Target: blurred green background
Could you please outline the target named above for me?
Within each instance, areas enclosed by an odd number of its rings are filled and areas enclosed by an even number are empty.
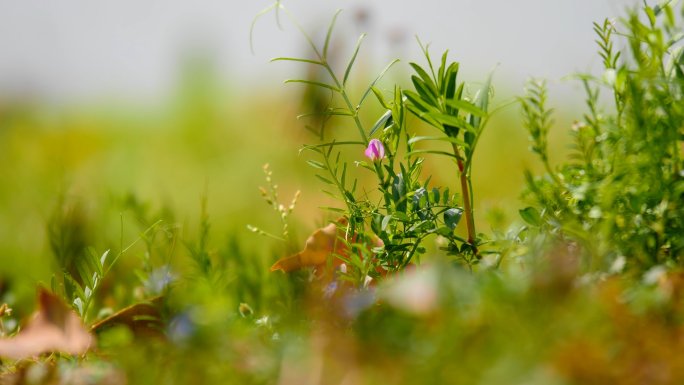
[[[1,320],[11,334],[33,311],[37,283],[48,286],[61,267],[55,254],[77,259],[87,247],[114,255],[133,244],[99,285],[87,322],[103,318],[114,311],[164,292],[163,341],[142,336],[122,325],[97,333],[98,347],[81,360],[54,354],[44,360],[0,364],[0,382],[38,367],[44,376],[31,383],[51,383],[47,371],[57,371],[55,378],[91,379],[90,383],[322,383],[613,384],[673,383],[684,377],[682,357],[684,275],[657,267],[636,278],[609,272],[583,273],[571,243],[551,246],[537,240],[510,246],[503,268],[470,272],[436,258],[422,267],[364,290],[340,290],[337,297],[325,297],[305,270],[289,275],[267,271],[275,260],[301,248],[308,234],[332,217],[319,207],[338,204],[325,195],[301,148],[318,140],[296,116],[312,109],[321,97],[298,85],[282,85],[284,79],[317,76],[305,66],[268,62],[272,56],[308,56],[302,35],[283,17],[281,31],[272,13],[256,22],[250,54],[250,22],[268,2],[199,1],[189,5],[177,0],[143,2],[75,0],[68,3],[0,0],[0,195],[0,304],[7,302],[15,311]],[[548,77],[555,122],[549,143],[552,166],[565,158],[568,130],[583,110],[580,86],[565,76],[577,71],[591,71],[600,65],[590,23],[619,14],[634,1],[471,0],[291,1],[288,6],[318,42],[336,7],[346,8],[331,47],[335,67],[343,67],[360,31],[370,34],[352,75],[352,95],[355,99],[391,57],[402,59],[378,85],[383,91],[408,81],[410,61],[421,59],[413,34],[432,44],[433,57],[450,48],[451,58],[461,62],[462,79],[476,87],[495,66],[493,106],[508,104],[520,93],[528,76]],[[483,135],[473,166],[477,230],[486,233],[518,228],[524,169],[542,170],[532,153],[515,103],[495,115]],[[248,224],[278,234],[283,224],[261,197],[265,164],[269,164],[283,205],[301,191],[289,228],[298,245],[289,245],[248,231]],[[456,188],[456,165],[444,159],[428,158],[424,170],[434,184]],[[345,119],[332,120],[326,137],[354,135]],[[362,187],[373,190],[373,179],[364,168],[352,170]],[[368,126],[383,112],[370,102],[361,113]],[[363,160],[362,148],[349,148],[344,158]]]
[[[48,283],[57,266],[47,236],[51,220],[68,218],[79,232],[81,246],[94,246],[97,250],[116,249],[135,240],[141,230],[139,214],[131,207],[147,206],[151,216],[170,213],[184,235],[196,233],[202,198],[207,197],[212,236],[219,242],[235,236],[267,261],[284,252],[284,246],[260,238],[246,230],[247,223],[277,231],[276,218],[259,196],[258,187],[264,184],[262,166],[269,162],[284,201],[301,189],[302,197],[293,217],[300,240],[323,221],[326,214],[317,208],[330,204],[298,150],[305,144],[317,141],[295,117],[307,109],[302,87],[280,85],[283,79],[308,75],[305,67],[268,63],[269,57],[303,55],[303,39],[289,21],[281,20],[285,31],[280,31],[271,13],[258,21],[253,32],[255,55],[249,50],[249,24],[266,2],[243,5],[206,1],[189,8],[177,2],[141,4],[126,1],[117,5],[76,2],[63,7],[30,1],[4,3],[0,37],[0,155],[0,278],[13,282],[16,294],[29,303],[36,282]],[[387,75],[385,84],[407,78],[408,62],[419,56],[411,34],[434,43],[433,51],[450,48],[454,57],[461,62],[467,81],[478,83],[495,64],[501,64],[495,73],[495,104],[504,104],[520,93],[524,79],[529,75],[550,76],[553,82],[575,69],[557,54],[573,55],[573,64],[586,57],[587,69],[597,62],[593,52],[590,22],[620,11],[624,2],[606,1],[567,5],[528,0],[514,6],[504,1],[485,6],[471,2],[432,2],[413,12],[414,4],[343,2],[313,5],[305,0],[288,4],[306,28],[317,37],[337,6],[347,8],[334,41],[335,54],[343,63],[360,31],[370,32],[369,45],[362,50],[353,83],[361,89],[393,54],[403,61]],[[518,109],[514,105],[496,116],[484,134],[474,170],[479,227],[505,229],[516,217],[524,167],[537,168],[519,123]],[[573,122],[563,116],[578,107],[562,100],[577,93],[576,85],[556,81],[552,103],[561,106],[552,143],[554,158],[564,154],[565,129]],[[443,160],[429,160],[426,173],[434,173],[434,184],[454,184],[455,166]],[[559,7],[578,16],[571,23]],[[441,16],[454,10],[461,12],[451,20]],[[365,113],[369,123],[375,119],[372,108]],[[343,122],[333,122],[338,133],[345,129]]]

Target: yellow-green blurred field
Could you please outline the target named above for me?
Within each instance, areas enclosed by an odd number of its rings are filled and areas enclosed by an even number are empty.
[[[265,258],[274,258],[283,246],[248,231],[246,226],[250,224],[269,229],[277,229],[276,218],[261,198],[258,187],[264,185],[263,165],[269,163],[284,200],[289,200],[296,190],[301,190],[301,198],[293,216],[298,234],[307,234],[330,215],[318,207],[338,203],[319,192],[322,186],[306,162],[310,155],[300,150],[304,144],[316,144],[319,138],[304,129],[305,122],[297,120],[302,90],[297,86],[275,84],[262,91],[221,89],[209,83],[180,90],[175,98],[153,106],[137,106],[115,101],[62,107],[44,106],[39,103],[9,104],[2,107],[1,126],[2,187],[0,191],[2,241],[0,245],[3,272],[21,287],[23,296],[32,296],[34,282],[48,283],[56,267],[46,234],[48,223],[58,210],[74,208],[81,214],[88,245],[101,249],[116,247],[123,227],[124,244],[132,242],[139,231],[134,213],[126,209],[125,200],[132,197],[157,212],[168,207],[184,234],[196,232],[202,198],[207,198],[212,236],[220,239],[234,235]],[[513,106],[500,113],[487,128],[475,163],[474,178],[479,225],[487,230],[492,226],[503,231],[517,216],[522,188],[522,168],[540,168],[527,149],[527,138],[519,123],[517,107]],[[434,183],[455,183],[456,164],[437,158],[429,160],[424,172],[434,174]],[[331,130],[344,134],[345,125],[333,122]],[[560,128],[555,135],[561,144],[565,132]],[[366,170],[354,170],[361,178],[370,176]]]
[[[154,102],[135,102],[136,98],[105,98],[72,104],[28,98],[0,99],[0,384],[380,384],[508,384],[531,385],[618,384],[680,384],[684,379],[684,274],[680,265],[684,246],[679,198],[684,196],[681,150],[683,111],[679,103],[684,92],[684,49],[668,73],[642,54],[643,44],[666,59],[678,57],[663,48],[656,13],[665,15],[665,33],[673,32],[676,19],[669,3],[644,9],[650,28],[635,15],[626,27],[644,40],[632,39],[635,59],[618,68],[611,49],[602,45],[605,73],[587,82],[587,107],[577,108],[578,100],[547,100],[543,82],[529,83],[527,89],[494,77],[493,90],[484,78],[466,79],[465,95],[456,91],[456,76],[444,59],[437,75],[412,67],[421,79],[401,83],[412,70],[402,61],[367,93],[381,100],[391,94],[396,83],[414,90],[431,109],[422,110],[411,92],[395,93],[391,107],[375,100],[355,108],[348,98],[357,101],[375,75],[369,62],[359,61],[354,81],[322,85],[337,95],[317,94],[305,86],[318,83],[319,74],[304,67],[292,75],[300,84],[261,83],[246,87],[226,83],[200,64],[181,73],[172,92]],[[337,170],[317,179],[316,172],[331,166],[311,161],[314,152],[304,146],[334,140],[347,174],[337,183]],[[410,138],[432,132],[418,118],[434,117],[441,139],[429,149],[452,151],[447,157],[428,154],[420,170]],[[307,129],[317,118],[296,118],[326,102],[347,102],[347,116],[332,116],[320,138]],[[466,173],[457,173],[476,142],[481,124],[494,109],[476,150],[472,176],[476,235],[469,222]],[[366,130],[389,109],[394,123],[380,126],[389,153],[373,157]],[[593,29],[606,43],[617,29],[608,19]],[[344,202],[331,199],[323,182],[340,187]],[[317,65],[328,68],[327,39]],[[554,108],[553,122],[546,124],[547,102]],[[410,159],[397,172],[394,156]],[[359,180],[351,194],[343,178]],[[404,107],[410,129],[402,125]],[[327,205],[349,210],[325,211]],[[354,127],[349,115],[363,122]],[[591,94],[594,86],[607,94]]]

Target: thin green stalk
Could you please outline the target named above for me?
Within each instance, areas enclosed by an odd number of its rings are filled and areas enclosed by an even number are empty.
[[[327,59],[319,57],[319,58],[328,72],[338,89],[338,93],[340,94],[353,118],[357,128],[364,142],[368,144],[368,138],[365,132],[365,130],[359,118],[358,113],[358,109],[354,108],[354,107],[350,100],[346,91],[346,87],[339,80],[332,69],[328,64]]]
[[[161,218],[154,223],[144,231],[143,231],[139,237],[125,248],[120,251],[110,263],[108,267],[104,271],[102,276],[108,275],[107,274],[115,264],[122,255],[124,254],[135,245],[148,233],[154,229],[164,221]]]
[[[284,10],[296,26],[305,37],[307,41],[313,50],[316,56],[322,65],[326,70],[337,87],[336,91],[340,94],[353,118],[359,132],[364,142],[368,144],[368,139],[363,126],[358,116],[358,112],[351,102],[347,94],[344,84],[341,83],[327,61],[326,52],[321,53],[313,41],[303,28],[290,13],[287,9],[283,7]],[[332,29],[335,19],[333,19],[333,22],[329,28]],[[335,14],[334,18],[336,18],[340,11]]]
[[[468,242],[474,249],[476,256],[478,253],[477,245],[475,244],[476,236],[475,226],[471,198],[470,187],[464,163],[457,145],[452,143],[453,150],[456,157],[460,175],[459,176],[465,213],[468,236]]]
[[[417,238],[402,267],[405,268],[410,263],[412,258],[415,254],[420,244],[425,237],[427,235],[420,237]]]
[[[558,177],[553,171],[548,160],[548,158],[545,154],[542,158],[543,164],[547,172],[551,177],[555,183],[556,183],[560,186],[564,185],[563,184],[562,182]]]
[[[346,193],[345,194],[346,190],[337,177],[334,173],[327,154],[323,153],[322,154],[325,162],[325,166],[337,187],[340,192],[341,192],[343,200],[344,200],[350,214],[353,213],[353,204],[349,200]],[[331,144],[332,147],[335,144]]]

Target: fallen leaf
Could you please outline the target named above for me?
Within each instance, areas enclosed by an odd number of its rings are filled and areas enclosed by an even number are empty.
[[[322,228],[316,230],[307,240],[304,249],[300,252],[291,256],[285,257],[280,259],[271,267],[271,271],[281,270],[285,272],[289,272],[306,267],[316,267],[326,264],[329,255],[333,253],[340,255],[347,255],[347,248],[345,244],[342,240],[338,239],[338,235],[344,235],[343,231],[337,228],[337,223],[331,223]],[[339,265],[343,262],[338,258],[333,258],[333,265]]]
[[[41,287],[38,291],[38,308],[28,323],[15,337],[0,339],[0,356],[18,360],[51,352],[61,352],[76,355],[85,353],[94,342],[92,335],[88,332],[79,316],[57,296]]]
[[[340,257],[349,257],[349,249],[343,240],[345,236],[345,230],[341,227],[348,223],[346,218],[342,217],[335,222],[316,230],[306,241],[304,249],[300,252],[291,256],[285,257],[280,259],[271,267],[271,271],[281,270],[287,273],[307,267],[314,267],[321,272],[322,268],[326,266],[330,255],[333,255],[332,262],[332,267],[335,268],[343,264],[344,260]],[[381,246],[383,242],[377,237],[374,242],[376,245]],[[355,242],[356,236],[354,235],[350,241]]]
[[[125,326],[132,332],[135,337],[153,337],[164,338],[164,325],[161,319],[161,314],[160,309],[163,297],[159,296],[146,301],[129,306],[106,318],[97,322],[91,326],[91,331],[98,334],[110,328],[117,326]]]

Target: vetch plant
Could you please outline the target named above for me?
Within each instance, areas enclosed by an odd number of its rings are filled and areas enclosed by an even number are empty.
[[[420,44],[427,63],[426,68],[410,63],[416,74],[411,77],[413,90],[404,90],[396,84],[389,93],[379,87],[380,78],[399,60],[392,60],[356,99],[347,85],[365,35],[360,36],[343,72],[337,73],[330,64],[328,56],[331,38],[339,12],[333,17],[321,48],[297,23],[280,1],[267,8],[283,12],[290,17],[308,42],[313,57],[278,57],[272,61],[292,61],[322,68],[326,79],[290,79],[285,82],[317,87],[332,94],[330,105],[323,111],[314,112],[317,118],[343,117],[351,120],[357,134],[357,139],[333,139],[306,146],[302,150],[314,153],[317,157],[306,162],[318,171],[317,177],[325,186],[323,191],[341,201],[344,208],[330,206],[326,209],[347,219],[338,222],[344,235],[339,238],[351,252],[340,255],[329,249],[328,258],[339,258],[348,268],[345,277],[361,287],[368,276],[376,277],[380,271],[391,272],[403,269],[427,251],[422,242],[429,237],[443,237],[444,251],[471,267],[478,263],[482,256],[483,237],[476,233],[473,204],[472,163],[478,141],[489,118],[490,75],[475,94],[469,94],[465,82],[458,82],[459,62],[448,62],[448,52],[443,53],[438,66],[434,66],[427,47]],[[455,163],[455,181],[461,194],[452,193],[449,187],[430,185],[431,177],[422,175],[422,166],[427,155],[445,156]],[[365,123],[360,114],[372,94],[384,110],[372,125]],[[377,194],[360,184],[357,168],[369,170],[377,179]],[[417,135],[412,115],[438,130],[435,135]],[[464,216],[466,237],[460,236],[456,226]],[[436,142],[449,144],[450,151],[424,145]],[[354,158],[353,167],[342,157],[343,153]],[[352,154],[364,154],[366,159]],[[364,148],[356,153],[353,148]]]
[[[587,112],[572,127],[571,134],[573,138],[571,160],[553,169],[549,163],[546,138],[551,124],[551,111],[547,106],[544,82],[531,82],[525,96],[520,98],[525,124],[533,141],[532,150],[539,155],[547,171],[546,177],[535,177],[527,173],[528,196],[535,205],[521,211],[522,218],[541,234],[572,241],[581,244],[588,266],[606,270],[617,260],[626,261],[627,266],[639,271],[658,264],[681,265],[684,252],[684,180],[682,154],[682,141],[684,137],[684,49],[682,45],[683,29],[676,23],[675,2],[665,1],[656,6],[644,4],[641,15],[633,10],[622,23],[624,32],[610,19],[594,25],[604,70],[602,76],[578,75],[586,92]],[[614,43],[616,34],[626,46],[624,51],[616,50]],[[600,93],[608,93],[610,106],[602,106]]]

